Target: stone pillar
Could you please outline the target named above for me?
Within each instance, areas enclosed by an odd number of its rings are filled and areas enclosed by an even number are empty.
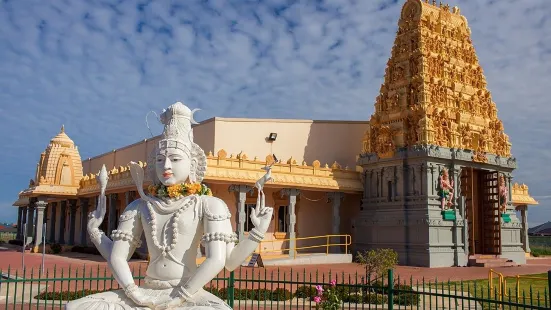
[[[454,182],[453,188],[454,192],[453,199],[452,204],[453,202],[453,208],[460,210],[458,206],[459,202],[458,200],[461,195],[462,195],[461,190],[461,166],[457,165],[453,165],[453,169],[450,169],[451,178]],[[462,213],[461,216],[465,216]]]
[[[67,205],[67,201],[61,201],[60,204],[60,213],[59,234],[59,238],[58,243],[61,244],[65,244],[65,229],[66,221]]]
[[[89,199],[87,198],[80,198],[79,202],[80,202],[81,213],[80,220],[81,223],[80,228],[80,242],[79,240],[80,245],[85,246],[87,245],[87,223],[88,217]]]
[[[340,215],[340,210],[341,202],[344,198],[344,193],[340,192],[331,192],[327,193],[328,201],[332,203],[332,235],[341,235],[340,224],[341,220]],[[345,243],[346,241],[345,239],[343,243],[342,237],[335,237],[329,242],[334,242],[340,244]],[[332,253],[341,253],[341,246],[337,247],[333,247],[329,249]]]
[[[365,199],[370,198],[370,194],[371,190],[370,186],[371,182],[371,169],[367,169],[363,171],[364,177],[364,189],[363,198]]]
[[[35,204],[37,212],[36,225],[36,231],[33,250],[34,254],[39,252],[39,247],[42,243],[43,233],[44,215],[44,211],[47,205],[48,204],[44,201],[37,201]]]
[[[240,241],[244,239],[244,234],[245,224],[247,220],[246,217],[246,212],[245,208],[246,196],[247,192],[253,193],[254,188],[246,185],[230,185],[228,189],[230,193],[231,192],[236,192],[237,225],[237,234]]]
[[[18,213],[17,228],[17,232],[16,239],[19,240],[22,238],[22,227],[23,227],[22,223],[23,215],[22,217],[23,211],[23,207],[18,207]]]
[[[27,237],[34,237],[34,232],[35,216],[34,218],[35,212],[35,208],[31,203],[28,207],[27,218]]]
[[[28,207],[22,207],[22,216],[20,232],[20,240],[23,240],[24,236],[24,226],[27,222],[27,212]]]
[[[110,236],[112,231],[116,229],[117,222],[116,213],[118,195],[116,193],[108,195],[108,210],[109,214],[108,219],[108,228],[106,234],[108,236]]]
[[[529,245],[528,225],[527,220],[527,212],[528,206],[526,205],[522,205],[518,207],[518,210],[520,210],[521,214],[522,229],[521,230],[521,239],[523,244],[523,248],[526,254],[531,252]]]
[[[508,210],[509,206],[512,206],[512,181],[513,177],[511,173],[507,173],[505,179],[506,183],[507,181],[508,196],[509,194],[507,208]]]
[[[50,235],[50,243],[54,243],[56,242],[55,238],[56,230],[55,232],[56,224],[56,216],[57,202],[53,202],[52,204],[51,202],[51,208],[50,231],[49,229]]]
[[[70,219],[69,228],[69,245],[74,245],[75,243],[75,236],[76,218],[77,204],[77,200],[73,199],[72,198],[69,202]]]
[[[296,217],[295,211],[296,203],[296,199],[300,192],[300,190],[292,188],[293,189],[284,189],[281,191],[282,195],[285,195],[289,197],[288,214],[289,219],[288,223],[289,243],[289,255],[292,259],[295,257],[296,245],[296,231],[295,233]]]

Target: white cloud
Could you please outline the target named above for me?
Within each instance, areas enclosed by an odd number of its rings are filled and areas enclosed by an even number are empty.
[[[58,5],[36,0],[3,2],[0,14],[0,127],[3,148],[0,163],[2,190],[1,200],[13,200],[34,174],[35,164],[50,138],[56,134],[61,124],[65,124],[68,133],[77,143],[84,158],[149,137],[143,118],[149,110],[159,110],[178,99],[203,109],[201,116],[310,118],[315,119],[369,119],[394,38],[402,1],[331,1],[327,4],[298,1],[287,7],[288,1],[218,1],[213,4],[188,0],[176,6],[169,1],[155,1],[142,5],[128,0],[115,5],[110,1],[67,1]],[[546,183],[551,172],[548,163],[550,159],[548,90],[551,79],[551,26],[546,13],[551,11],[549,0],[515,1],[451,1],[450,5],[458,5],[469,20],[473,39],[491,91],[519,162],[515,180],[526,182],[534,195],[550,195],[551,190]],[[551,218],[551,211],[541,211],[540,217]],[[551,210],[542,203],[538,210]]]

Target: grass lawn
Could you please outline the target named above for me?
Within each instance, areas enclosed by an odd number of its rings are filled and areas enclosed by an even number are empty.
[[[548,286],[547,273],[522,275],[519,280],[519,288],[517,293],[517,277],[505,277],[505,295],[502,301],[530,305],[539,305],[541,306],[550,305],[549,298],[549,290]],[[462,281],[463,291],[469,291],[472,297],[487,299],[490,294],[490,299],[500,299],[499,292],[499,281],[496,275],[493,281],[493,289],[490,293],[488,279],[478,280]],[[457,290],[460,295],[461,288],[461,282],[452,282],[449,287],[451,292]],[[484,304],[484,308],[488,307]],[[496,306],[494,304],[492,308]]]
[[[530,247],[531,249],[531,253],[534,257],[551,256],[551,247],[545,246],[539,246],[535,245]]]

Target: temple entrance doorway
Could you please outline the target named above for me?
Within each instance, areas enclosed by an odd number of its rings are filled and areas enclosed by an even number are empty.
[[[501,255],[501,224],[499,208],[499,187],[498,182],[499,172],[465,167],[461,173],[461,195],[465,197],[465,212],[468,223],[469,255]]]

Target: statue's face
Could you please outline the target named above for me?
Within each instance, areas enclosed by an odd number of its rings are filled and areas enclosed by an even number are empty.
[[[191,161],[189,152],[186,152],[180,149],[174,148],[167,148],[159,150],[156,156],[156,174],[161,183],[167,186],[178,184],[186,182],[190,174],[191,166]]]

